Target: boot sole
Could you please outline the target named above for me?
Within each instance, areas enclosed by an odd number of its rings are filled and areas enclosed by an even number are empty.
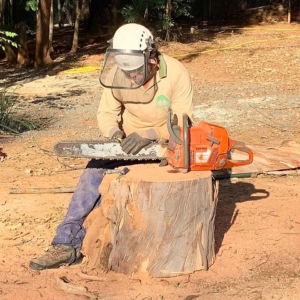
[[[59,267],[64,265],[68,265],[68,263],[67,261],[63,262],[60,262],[52,265],[46,266],[40,265],[31,261],[30,260],[29,267],[30,268],[34,270],[38,270],[53,269],[59,268]],[[83,255],[81,255],[71,264],[77,264],[81,263],[83,259]]]
[[[62,265],[66,264],[66,262],[58,263],[55,264],[50,266],[43,266],[38,264],[31,261],[29,264],[29,268],[30,268],[34,270],[38,270],[53,269],[60,267]]]

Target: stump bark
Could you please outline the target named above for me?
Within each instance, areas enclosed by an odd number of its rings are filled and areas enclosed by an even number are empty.
[[[117,180],[118,175],[105,175],[100,191],[102,197],[100,207],[94,210],[87,218],[84,225],[87,231],[82,250],[87,259],[87,268],[91,270],[97,268],[104,270],[111,270],[129,275],[143,274],[152,277],[171,277],[191,273],[198,270],[206,270],[215,260],[214,239],[214,224],[217,201],[218,184],[212,180],[211,172],[169,173],[170,167],[159,167],[153,164],[130,166],[130,172],[123,177]]]

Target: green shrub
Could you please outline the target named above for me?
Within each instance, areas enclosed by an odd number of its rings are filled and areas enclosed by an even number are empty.
[[[37,121],[25,119],[24,117],[20,117],[17,113],[17,103],[18,99],[15,95],[11,94],[7,94],[6,90],[4,88],[0,93],[0,130],[16,134],[26,131],[37,129],[41,127],[41,124]]]

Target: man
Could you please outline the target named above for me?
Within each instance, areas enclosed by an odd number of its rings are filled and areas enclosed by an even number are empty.
[[[168,140],[167,117],[169,108],[176,115],[181,126],[182,115],[186,113],[192,120],[193,108],[193,92],[189,73],[181,63],[175,59],[160,53],[157,48],[151,32],[143,26],[131,23],[120,27],[116,32],[106,53],[100,77],[100,82],[104,88],[97,115],[99,129],[102,136],[120,141],[122,149],[126,154],[135,154],[148,145],[153,141],[159,142]],[[73,264],[81,258],[80,251],[85,234],[83,223],[90,212],[100,204],[101,196],[98,191],[106,170],[131,163],[127,161],[109,161],[92,159],[88,164],[81,177],[72,197],[66,216],[58,227],[56,235],[52,242],[52,248],[42,256],[34,259],[29,264],[30,268],[37,270],[56,268],[63,264]]]

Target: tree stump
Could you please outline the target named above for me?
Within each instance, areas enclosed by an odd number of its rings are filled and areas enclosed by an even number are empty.
[[[99,189],[102,196],[100,207],[94,210],[87,218],[84,224],[87,230],[82,250],[86,257],[87,272],[93,269],[111,270],[131,276],[141,274],[153,277],[171,277],[191,273],[198,270],[206,270],[215,260],[214,239],[214,222],[217,202],[218,184],[212,180],[212,173],[208,172],[168,173],[173,170],[168,166],[160,167],[154,164],[146,165],[134,165],[129,167],[129,173],[119,179],[117,174],[106,175]]]

